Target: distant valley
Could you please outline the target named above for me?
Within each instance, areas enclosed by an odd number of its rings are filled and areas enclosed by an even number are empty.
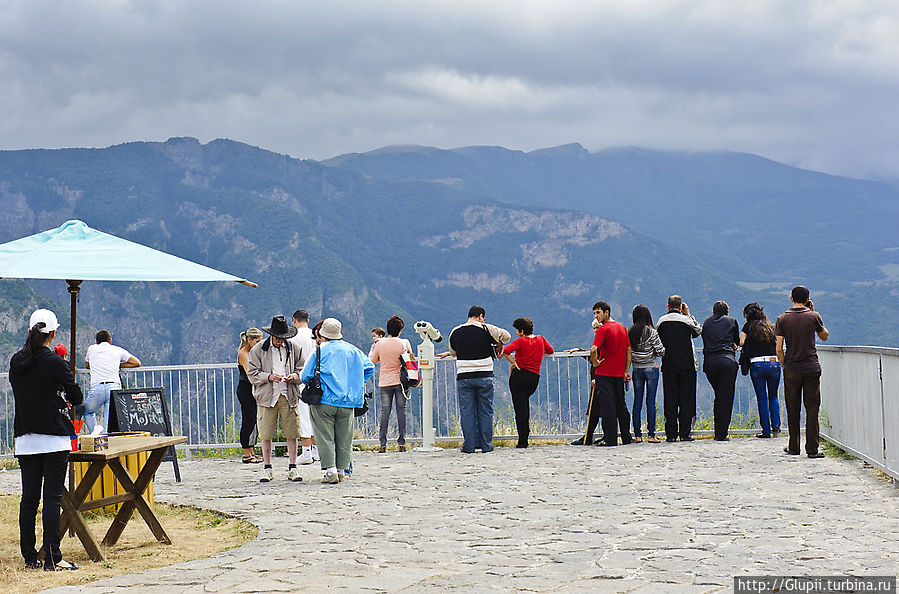
[[[86,348],[94,328],[109,327],[117,341],[149,363],[166,364],[233,361],[239,330],[268,324],[272,315],[305,307],[314,317],[334,315],[344,321],[348,339],[365,346],[369,329],[396,312],[407,320],[428,319],[445,331],[463,320],[469,304],[485,305],[489,321],[509,328],[515,316],[534,317],[538,330],[561,348],[589,343],[590,305],[600,297],[612,303],[614,316],[626,322],[633,304],[646,302],[658,317],[670,292],[683,294],[699,318],[706,317],[715,299],[726,298],[736,313],[751,299],[762,302],[772,316],[789,305],[785,295],[792,283],[808,284],[837,344],[898,345],[899,248],[894,229],[899,218],[899,191],[890,186],[795,169],[750,155],[728,153],[690,154],[624,149],[591,154],[577,144],[527,153],[492,147],[441,150],[422,147],[394,147],[317,162],[296,159],[232,141],[178,138],[162,143],[135,142],[103,149],[0,151],[0,241],[12,240],[78,218],[91,226],[259,282],[259,288],[191,283],[84,283],[79,305],[80,343]],[[0,348],[6,357],[21,344],[30,308],[49,304],[67,318],[68,298],[63,281],[24,281],[0,280]]]

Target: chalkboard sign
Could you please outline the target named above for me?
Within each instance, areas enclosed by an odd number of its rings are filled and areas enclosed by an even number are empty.
[[[164,388],[160,387],[122,389],[110,391],[110,398],[109,433],[135,431],[148,432],[153,436],[172,436],[172,430],[164,393]],[[181,482],[175,449],[171,447],[162,461],[173,461],[176,481]]]

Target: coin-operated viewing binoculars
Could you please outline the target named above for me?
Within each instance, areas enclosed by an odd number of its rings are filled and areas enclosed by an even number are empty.
[[[436,432],[433,421],[433,396],[435,369],[435,355],[434,342],[442,342],[442,337],[439,331],[426,321],[419,321],[415,323],[414,328],[423,341],[418,347],[417,353],[419,370],[421,374],[422,386],[422,421],[423,443],[416,451],[432,452],[443,449],[434,445]]]

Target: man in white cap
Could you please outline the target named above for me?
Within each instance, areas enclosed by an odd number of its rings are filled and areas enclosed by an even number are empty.
[[[96,344],[89,346],[85,356],[85,365],[90,371],[90,388],[88,396],[83,403],[85,427],[90,434],[96,430],[96,414],[102,405],[104,409],[103,423],[99,431],[108,430],[109,426],[110,403],[110,391],[122,389],[119,373],[120,368],[135,368],[140,366],[142,362],[126,350],[111,343],[111,335],[109,331],[104,329],[97,332],[95,336]]]
[[[364,406],[364,384],[374,373],[374,365],[367,355],[356,347],[342,340],[342,327],[340,321],[334,318],[326,318],[318,332],[321,339],[319,369],[322,391],[321,403],[310,407],[313,425],[319,448],[324,483],[335,484],[346,477],[346,471],[350,466],[353,433],[354,409]],[[315,376],[318,355],[314,352],[307,360],[301,375],[302,380],[307,382]]]
[[[258,406],[257,423],[264,463],[263,472],[260,482],[270,482],[273,478],[271,459],[272,455],[272,442],[280,419],[282,433],[287,442],[289,463],[288,479],[295,482],[303,481],[296,467],[297,441],[300,435],[298,409],[301,382],[298,374],[303,367],[306,357],[302,349],[292,345],[288,340],[297,334],[297,329],[289,325],[283,315],[273,317],[271,326],[261,328],[271,336],[264,341],[258,343],[250,350],[247,367],[247,377],[253,385],[253,394]]]

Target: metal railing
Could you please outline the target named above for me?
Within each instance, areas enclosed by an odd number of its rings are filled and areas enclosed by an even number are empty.
[[[899,348],[825,346],[818,349],[822,370],[821,386],[822,402],[820,415],[822,436],[842,449],[871,464],[894,479],[899,481]]]
[[[826,438],[896,478],[899,457],[899,350],[868,347],[821,347],[822,375],[822,432]],[[127,388],[164,387],[174,434],[189,437],[185,448],[237,447],[240,421],[240,407],[235,395],[238,377],[236,363],[145,367],[122,371],[123,386]],[[537,392],[531,398],[531,427],[533,437],[565,437],[579,435],[584,429],[590,386],[586,358],[580,353],[556,353],[545,359]],[[455,392],[455,362],[451,359],[438,359],[435,373],[434,423],[438,440],[452,440],[461,436],[458,402]],[[508,364],[498,362],[495,366],[495,434],[498,438],[515,436],[514,416],[508,385]],[[738,376],[731,432],[754,432],[759,429],[755,395],[748,377]],[[0,373],[0,457],[12,454],[14,404],[7,373]],[[711,429],[713,393],[703,375],[699,372],[697,384],[697,427],[699,431]],[[366,415],[357,419],[356,432],[359,441],[371,441],[377,437],[380,413],[376,382],[372,410]],[[407,437],[414,440],[422,436],[421,389],[412,390],[407,406]],[[656,398],[658,424],[664,418],[661,380]],[[88,376],[86,370],[78,370],[77,378],[86,391]],[[389,434],[392,439],[396,434],[394,417]],[[626,397],[631,408],[634,394],[631,390]],[[785,408],[781,405],[785,428]]]

